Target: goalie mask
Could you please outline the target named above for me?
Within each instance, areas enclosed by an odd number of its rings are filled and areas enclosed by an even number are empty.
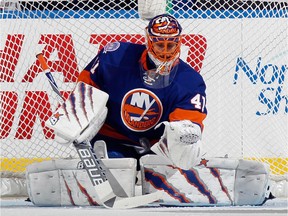
[[[181,33],[182,29],[180,25],[177,20],[173,17],[167,14],[163,14],[155,17],[151,20],[146,28],[146,43],[149,59],[153,65],[151,70],[148,63],[147,62],[149,70],[144,69],[144,83],[153,88],[162,88],[168,86],[172,81],[177,71],[177,66],[179,61],[181,42]]]

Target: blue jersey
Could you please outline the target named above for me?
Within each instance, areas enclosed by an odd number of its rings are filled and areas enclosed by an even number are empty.
[[[163,127],[155,128],[158,123],[165,121],[190,120],[198,124],[203,128],[203,121],[206,116],[206,98],[205,91],[206,87],[204,82],[202,76],[187,64],[181,60],[178,65],[178,70],[171,84],[163,88],[149,88],[143,81],[143,72],[140,62],[148,55],[142,56],[146,49],[145,45],[141,45],[124,42],[115,42],[106,46],[85,68],[80,75],[78,80],[92,85],[109,94],[108,104],[107,102],[108,114],[104,126],[99,132],[99,136],[111,137],[127,144],[139,146],[139,139],[144,138],[153,143],[157,142],[163,133]]]

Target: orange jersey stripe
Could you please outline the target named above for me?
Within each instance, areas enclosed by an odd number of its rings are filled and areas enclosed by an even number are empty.
[[[147,55],[148,51],[146,49],[142,54],[140,59],[141,65],[142,65],[144,70],[147,71],[148,70],[147,61]]]
[[[177,108],[171,113],[170,113],[169,117],[169,121],[170,121],[189,120],[200,125],[203,131],[204,126],[203,124],[203,120],[206,118],[207,114],[199,112],[200,111],[190,110],[186,110],[178,108]]]
[[[96,84],[90,77],[90,72],[86,70],[84,70],[79,74],[77,82],[81,82],[80,81],[99,89],[99,88]]]

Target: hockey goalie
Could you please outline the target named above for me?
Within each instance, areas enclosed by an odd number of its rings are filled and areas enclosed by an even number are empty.
[[[79,76],[77,86],[65,101],[46,122],[47,126],[55,131],[55,141],[67,145],[74,145],[81,159],[54,160],[33,164],[27,168],[27,180],[29,197],[34,204],[41,206],[95,205],[113,206],[116,202],[123,206],[137,206],[149,201],[160,201],[164,203],[205,205],[261,205],[269,196],[269,169],[265,164],[253,161],[223,158],[202,158],[202,140],[203,122],[207,114],[206,104],[205,83],[200,74],[179,58],[180,54],[182,28],[178,21],[170,15],[162,14],[151,19],[145,29],[146,45],[142,45],[125,42],[114,42],[105,46],[84,69]],[[135,181],[143,187],[143,198],[131,199],[125,204],[116,201],[124,197],[135,197]],[[141,173],[140,178],[137,172]]]

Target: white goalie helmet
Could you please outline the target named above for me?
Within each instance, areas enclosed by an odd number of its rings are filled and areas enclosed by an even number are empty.
[[[177,71],[177,66],[179,62],[181,42],[181,36],[182,28],[178,22],[173,16],[167,14],[163,14],[157,16],[150,20],[149,24],[146,28],[146,40],[147,52],[150,60],[154,68],[144,69],[144,83],[153,88],[162,88],[168,86],[172,81]]]

